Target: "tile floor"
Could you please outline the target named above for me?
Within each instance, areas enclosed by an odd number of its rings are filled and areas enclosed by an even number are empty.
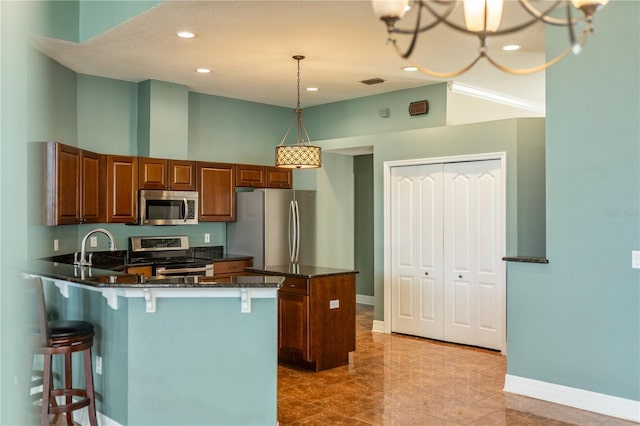
[[[506,367],[506,358],[496,352],[442,343],[407,336],[372,333],[373,307],[358,304],[356,331],[356,351],[350,355],[350,365],[316,373],[279,365],[278,419],[281,426],[294,425],[543,425],[638,425],[633,423],[580,410],[502,392]]]

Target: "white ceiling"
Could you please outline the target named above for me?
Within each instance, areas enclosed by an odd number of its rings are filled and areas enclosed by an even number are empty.
[[[36,45],[46,54],[67,67],[79,73],[135,82],[153,79],[186,85],[191,91],[288,107],[295,107],[296,87],[296,63],[291,57],[299,53],[307,57],[301,63],[301,85],[319,87],[319,92],[301,92],[301,105],[305,107],[431,84],[437,81],[422,74],[405,72],[400,69],[406,64],[385,41],[387,37],[385,25],[374,16],[369,0],[277,1],[216,0],[212,1],[167,1],[85,42],[77,43],[42,37],[35,37]],[[477,44],[475,39],[443,28],[421,36],[413,58],[421,64],[443,70],[469,62],[475,53]],[[544,73],[518,77],[505,74],[483,63],[455,81],[544,105]],[[526,65],[544,58],[544,30],[535,26],[519,41],[526,47],[512,55],[512,64]],[[195,38],[187,40],[176,37],[175,31],[188,30],[197,34]],[[383,78],[385,83],[370,86],[359,82],[371,78]],[[210,74],[199,74],[194,71],[198,66],[212,69]],[[398,26],[409,27],[410,14]],[[399,43],[408,44],[403,38]]]

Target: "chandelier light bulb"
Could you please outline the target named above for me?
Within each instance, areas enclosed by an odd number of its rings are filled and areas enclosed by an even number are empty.
[[[499,27],[502,19],[503,7],[503,0],[464,0],[464,9],[465,23],[468,30],[474,32],[480,32],[484,31],[495,32]]]
[[[380,18],[385,17],[392,17],[398,19],[402,19],[408,9],[409,0],[372,0],[373,8],[375,15]]]

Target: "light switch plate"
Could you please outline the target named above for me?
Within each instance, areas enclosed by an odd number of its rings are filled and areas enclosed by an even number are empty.
[[[640,252],[639,250],[635,250],[633,251],[632,252],[632,268],[636,269],[640,269]]]
[[[205,243],[209,243],[210,241],[210,233],[205,233],[204,236],[204,241]]]
[[[59,241],[58,239],[54,239],[53,242],[53,249],[56,253],[59,249]]]
[[[335,299],[337,300],[330,300],[330,304],[329,308],[332,309],[338,309],[339,307],[339,299]]]
[[[90,247],[97,247],[97,237],[95,236],[91,236],[90,239]]]

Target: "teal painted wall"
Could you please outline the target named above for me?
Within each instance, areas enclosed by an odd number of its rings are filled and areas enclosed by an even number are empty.
[[[631,267],[631,251],[640,249],[640,76],[640,2],[609,2],[596,17],[597,31],[579,56],[569,58],[547,71],[546,189],[547,255],[550,261],[549,265],[529,265],[513,263],[508,265],[508,374],[640,401],[640,271]],[[564,45],[567,41],[561,37],[549,38],[552,47]]]
[[[188,91],[186,86],[153,80],[148,80],[139,84],[138,113],[141,119],[138,123],[138,155],[148,157],[177,159],[184,160],[188,159]]]
[[[316,141],[353,136],[431,127],[446,126],[446,111],[447,89],[446,83],[412,89],[402,90],[306,108],[304,113],[305,123],[310,133],[311,140]],[[411,117],[408,112],[408,107],[411,101],[429,100],[430,107],[429,114]],[[389,109],[389,117],[385,118],[380,117],[380,109]]]
[[[117,80],[80,74],[77,74],[77,121],[78,147],[103,154],[137,155],[137,88],[136,84]],[[64,140],[58,140],[59,142],[74,145]]]
[[[276,423],[277,367],[277,312],[276,299],[253,299],[251,313],[241,313],[239,298],[195,298],[157,299],[156,313],[146,313],[143,298],[129,299],[118,297],[118,310],[111,309],[100,293],[70,287],[69,298],[63,298],[52,283],[45,283],[51,315],[55,318],[82,319],[93,323],[96,331],[93,355],[103,357],[103,375],[94,375],[98,411],[122,425],[272,425]],[[80,380],[83,375],[78,361],[73,376]],[[272,389],[256,386],[256,382],[274,384]],[[225,392],[216,391],[222,385]]]
[[[354,182],[355,187],[354,192],[354,268],[360,271],[356,277],[356,293],[360,295],[374,296],[374,229],[373,214],[374,210],[373,177],[373,154],[353,156]]]
[[[243,162],[249,164],[274,164],[275,147],[281,140],[285,133],[292,114],[291,109],[227,98],[190,92],[189,97],[189,159],[209,159],[222,162]]]
[[[152,1],[138,0],[134,1],[106,0],[82,0],[77,2],[69,2],[79,4],[79,23],[79,40],[72,40],[83,42],[149,9],[158,4],[162,3],[162,1]]]

